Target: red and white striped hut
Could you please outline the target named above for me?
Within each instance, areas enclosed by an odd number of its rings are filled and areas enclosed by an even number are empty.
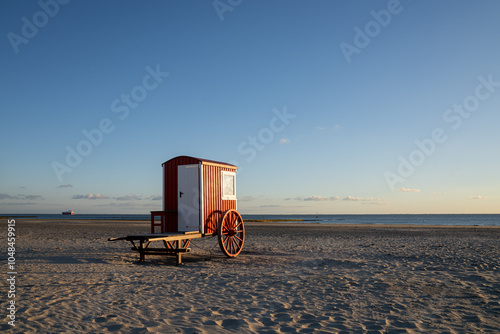
[[[239,238],[244,239],[243,222],[241,216],[237,211],[236,186],[236,176],[237,166],[222,162],[185,156],[178,156],[163,163],[163,211],[151,211],[151,233],[161,233],[182,232],[186,233],[197,232],[206,237],[217,233],[222,234],[222,244],[227,238],[232,245],[227,245],[229,254],[238,253],[243,245],[243,240],[237,242]],[[161,217],[160,221],[155,221],[155,217]]]

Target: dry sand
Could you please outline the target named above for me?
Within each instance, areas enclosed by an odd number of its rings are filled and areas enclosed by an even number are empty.
[[[148,222],[56,221],[17,220],[17,316],[15,329],[8,325],[5,316],[0,329],[15,333],[255,333],[495,333],[500,327],[500,227],[439,227],[405,226],[286,224],[247,223],[247,237],[243,251],[235,260],[224,257],[218,247],[216,238],[194,239],[191,244],[192,253],[184,256],[184,266],[175,267],[175,258],[150,257],[142,264],[137,263],[138,256],[126,241],[108,242],[107,238],[148,232]],[[2,308],[6,316],[7,284],[2,280]],[[0,244],[6,245],[5,233],[1,233]],[[5,250],[2,255],[4,272],[7,258]]]

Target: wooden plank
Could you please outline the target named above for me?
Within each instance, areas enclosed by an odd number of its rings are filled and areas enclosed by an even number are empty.
[[[108,238],[108,241],[113,241],[124,240],[128,240],[127,238],[129,237],[119,237],[117,238]]]
[[[139,252],[140,256],[140,260],[138,261],[143,262],[145,259],[144,244],[144,240],[141,239],[140,241]]]
[[[163,241],[166,246],[166,242],[167,242],[198,238],[209,236],[212,234],[205,234],[195,231],[179,233],[157,233],[137,235],[132,235],[124,237],[114,238],[109,238],[108,241],[126,240],[132,243],[132,250],[139,252],[139,262],[145,261],[146,255],[172,255],[176,256],[176,261],[177,265],[182,264],[182,254],[190,252],[191,248],[181,248],[171,249],[166,247],[164,248],[149,248],[150,244],[155,241]]]
[[[171,252],[173,253],[168,252],[170,253],[162,252],[144,252],[145,255],[156,255],[169,256],[173,256],[178,254],[180,253],[175,253]]]
[[[138,251],[139,251],[139,249],[136,244],[135,244],[133,240],[130,240],[131,244],[132,242],[133,248],[131,249]]]
[[[160,237],[158,236],[153,236],[145,238],[148,242],[165,240],[166,241],[173,241],[186,239],[201,238],[202,234],[198,232],[196,233],[186,234],[172,235]]]
[[[135,235],[130,235],[125,237],[113,238],[109,238],[108,241],[112,241],[125,240],[129,241],[134,240],[140,241],[141,240],[148,242],[160,240],[171,241],[181,240],[188,239],[200,238],[204,236],[209,236],[209,234],[204,235],[196,231],[180,233],[158,233]]]
[[[188,248],[170,249],[164,248],[145,248],[144,251],[146,254],[151,251],[152,252],[162,252],[166,254],[174,254],[179,252],[186,253],[190,252],[191,250],[192,249]],[[132,247],[131,250],[135,251],[139,251],[139,249]]]

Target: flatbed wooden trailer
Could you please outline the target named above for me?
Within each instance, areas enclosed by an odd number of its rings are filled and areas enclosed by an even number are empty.
[[[192,250],[186,246],[190,245],[188,241],[194,238],[200,238],[204,236],[199,233],[191,233],[187,235],[183,233],[179,234],[153,234],[133,235],[124,237],[110,238],[107,240],[112,241],[126,240],[132,243],[132,250],[139,252],[139,262],[145,261],[145,255],[174,255],[177,259],[177,265],[182,264],[182,253],[188,253]],[[163,242],[164,247],[157,248],[150,247],[153,242]],[[185,238],[189,237],[189,239]]]
[[[133,250],[139,252],[139,261],[144,261],[147,255],[169,255],[176,256],[178,265],[182,263],[182,255],[191,251],[189,247],[191,239],[214,236],[218,236],[219,245],[223,253],[229,257],[236,257],[242,250],[245,237],[245,231],[243,219],[236,209],[236,166],[220,162],[190,157],[182,156],[171,159],[163,164],[163,211],[151,211],[151,233],[134,235],[107,239],[111,241],[123,240],[131,242]],[[157,247],[159,242],[164,247]]]

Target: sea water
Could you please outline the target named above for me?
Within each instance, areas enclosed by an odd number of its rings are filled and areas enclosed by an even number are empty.
[[[311,222],[329,224],[401,224],[424,225],[457,225],[500,226],[500,214],[365,214],[361,215],[349,214],[344,215],[254,215],[243,215],[243,219],[252,220],[250,219],[267,220],[285,220],[289,219],[292,222],[298,219],[302,219],[306,222]]]
[[[243,220],[266,220],[284,222],[307,223],[336,224],[397,224],[430,225],[491,226],[500,226],[500,214],[365,214],[359,215],[355,214],[337,215],[268,215],[242,214]],[[12,215],[4,214],[0,214],[0,216],[21,219],[35,219],[56,220],[60,219],[69,220],[133,220],[137,221],[142,220],[150,220],[150,214],[77,214],[73,215],[51,214],[16,214]]]

